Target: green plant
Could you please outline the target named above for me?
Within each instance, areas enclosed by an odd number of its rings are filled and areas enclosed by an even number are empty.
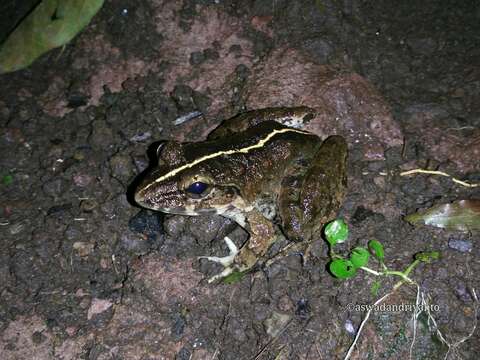
[[[409,276],[413,269],[420,263],[429,263],[439,258],[439,252],[434,251],[428,252],[420,252],[414,255],[414,259],[403,271],[389,270],[384,261],[385,253],[383,245],[377,240],[370,240],[367,245],[368,249],[364,247],[356,247],[349,253],[348,257],[344,257],[334,251],[335,245],[346,241],[348,237],[348,226],[343,220],[338,219],[333,221],[326,226],[324,231],[325,237],[329,245],[329,252],[331,260],[329,264],[329,269],[333,276],[342,279],[348,278],[354,276],[359,269],[363,270],[380,278],[383,276],[397,276],[401,278],[393,287],[393,288],[374,302],[366,313],[360,325],[356,335],[345,356],[344,360],[350,359],[365,325],[369,318],[374,308],[383,302],[401,286],[405,283],[416,287],[417,291],[415,304],[416,308],[412,316],[414,332],[412,342],[410,348],[410,359],[412,356],[412,351],[416,336],[417,320],[424,311],[421,309],[426,309],[426,315],[431,323],[435,324],[435,332],[449,348],[456,348],[457,344],[448,342],[440,331],[436,326],[436,322],[429,308],[428,296],[422,291],[420,285],[410,278]],[[371,253],[378,263],[380,270],[375,270],[368,267],[367,266]],[[377,296],[380,288],[380,281],[374,280],[371,290],[372,295]]]
[[[439,253],[434,251],[430,252],[420,252],[415,254],[414,261],[403,271],[392,270],[388,269],[384,262],[384,246],[377,240],[373,239],[368,242],[368,249],[364,247],[356,247],[352,250],[347,258],[340,255],[334,252],[334,248],[336,244],[345,242],[348,237],[348,225],[341,219],[337,219],[327,224],[324,230],[325,237],[329,245],[329,252],[331,260],[329,267],[330,272],[336,277],[342,279],[348,278],[354,276],[360,268],[361,269],[376,276],[399,276],[405,282],[414,283],[408,276],[415,267],[421,262],[429,263],[439,258]],[[380,270],[375,270],[367,267],[370,257],[370,253],[376,259],[380,266]]]
[[[4,175],[2,178],[2,183],[5,185],[11,185],[13,182],[13,176],[11,175]]]

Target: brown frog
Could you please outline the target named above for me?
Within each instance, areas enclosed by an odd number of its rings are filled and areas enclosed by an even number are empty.
[[[283,235],[292,241],[309,243],[320,236],[322,226],[334,217],[343,200],[346,189],[346,170],[347,148],[345,140],[339,136],[331,136],[323,141],[314,134],[301,130],[302,125],[315,117],[314,110],[306,107],[290,108],[273,108],[251,111],[225,121],[211,133],[206,141],[182,144],[170,140],[158,149],[158,166],[147,175],[135,191],[135,199],[138,204],[146,208],[173,214],[198,215],[215,213],[232,219],[249,232],[250,238],[239,250],[227,236],[225,240],[231,254],[224,257],[203,257],[224,265],[224,271],[209,280],[222,278],[234,272],[244,272],[252,269],[260,260],[265,260],[268,248]]]

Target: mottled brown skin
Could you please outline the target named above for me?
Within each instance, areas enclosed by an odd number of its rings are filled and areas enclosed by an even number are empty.
[[[227,137],[242,132],[263,122],[272,121],[279,123],[285,126],[294,127],[295,129],[294,123],[297,123],[296,118],[302,123],[297,126],[301,128],[303,127],[317,115],[314,110],[304,106],[300,107],[288,108],[269,108],[261,109],[240,114],[236,116],[226,120],[218,127],[211,132],[208,137],[209,140]]]
[[[344,139],[339,136],[328,137],[323,143],[316,135],[287,127],[281,123],[298,125],[300,120],[309,121],[314,115],[310,108],[301,107],[256,110],[226,121],[212,133],[207,142],[183,144],[170,142],[162,147],[159,157],[159,166],[143,180],[136,192],[136,201],[144,207],[175,214],[198,215],[209,213],[217,213],[235,220],[251,234],[249,240],[240,250],[221,277],[233,271],[247,271],[263,258],[271,245],[281,236],[286,235],[290,240],[309,242],[320,236],[321,227],[334,217],[343,200],[346,188],[346,169],[347,147]],[[208,190],[199,195],[189,193],[187,189],[194,182],[208,183]]]

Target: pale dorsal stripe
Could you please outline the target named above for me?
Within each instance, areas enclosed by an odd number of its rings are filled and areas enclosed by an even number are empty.
[[[307,134],[312,135],[309,132],[290,128],[285,128],[283,129],[275,129],[264,138],[259,140],[256,144],[242,148],[223,151],[218,151],[218,152],[206,155],[172,170],[164,175],[158,178],[153,182],[146,186],[143,190],[144,191],[155,184],[161,182],[174,176],[180,172],[184,170],[188,169],[204,161],[224,155],[230,155],[238,153],[247,153],[252,150],[263,147],[268,141],[278,134],[289,132],[294,132],[302,134]]]

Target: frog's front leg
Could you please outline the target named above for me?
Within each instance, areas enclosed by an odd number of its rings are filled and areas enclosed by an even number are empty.
[[[273,223],[267,219],[257,210],[253,209],[245,214],[246,222],[246,228],[251,236],[239,251],[236,245],[226,236],[225,241],[230,251],[229,255],[223,257],[205,256],[199,257],[222,264],[225,268],[222,272],[210,278],[208,281],[212,282],[225,277],[234,272],[244,272],[253,268],[259,259],[265,255],[269,248],[277,239],[279,235]]]

